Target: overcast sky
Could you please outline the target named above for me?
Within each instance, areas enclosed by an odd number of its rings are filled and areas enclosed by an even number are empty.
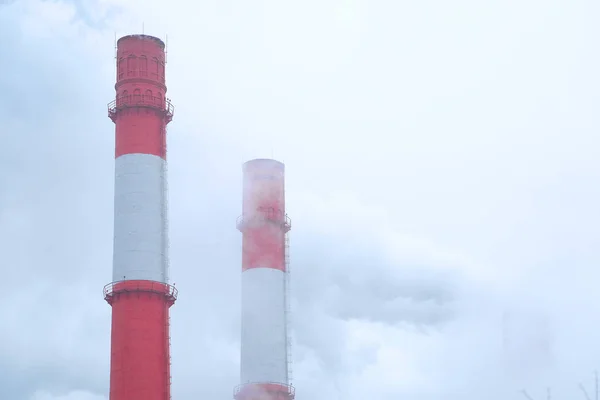
[[[599,120],[600,96],[600,3],[592,0],[306,0],[198,1],[160,0],[0,0],[0,133],[3,147],[0,162],[0,238],[4,279],[0,297],[0,398],[15,400],[107,400],[109,369],[110,307],[102,300],[102,287],[111,279],[114,176],[114,125],[106,116],[106,105],[114,96],[114,36],[143,32],[168,39],[167,85],[177,111],[168,136],[171,276],[181,294],[171,313],[173,400],[229,400],[239,377],[241,238],[234,221],[241,211],[241,164],[250,158],[273,157],[286,163],[288,213],[292,217],[291,260],[293,287],[293,378],[298,400],[436,400],[520,399],[523,387],[537,400],[544,400],[546,387],[551,384],[554,398],[584,399],[576,384],[583,382],[592,392],[594,368],[600,368],[600,291],[600,195]]]

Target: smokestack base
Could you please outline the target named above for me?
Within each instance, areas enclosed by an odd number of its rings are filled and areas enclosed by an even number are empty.
[[[239,385],[234,389],[234,400],[293,400],[295,397],[295,390],[293,386],[276,383],[249,383],[245,384]]]

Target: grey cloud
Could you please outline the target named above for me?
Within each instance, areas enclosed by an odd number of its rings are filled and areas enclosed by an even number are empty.
[[[110,263],[112,221],[101,216],[110,213],[112,184],[110,135],[91,134],[90,126],[109,125],[102,119],[104,106],[102,91],[91,85],[86,74],[75,74],[64,66],[78,65],[84,70],[93,71],[93,61],[77,56],[77,46],[72,43],[54,46],[58,38],[32,38],[20,30],[21,10],[28,5],[18,2],[3,10],[1,15],[3,36],[15,39],[6,43],[5,50],[12,55],[14,63],[6,63],[1,68],[0,86],[5,94],[0,101],[0,117],[3,122],[4,156],[0,164],[0,181],[5,189],[0,197],[0,239],[3,244],[3,270],[5,279],[12,283],[0,294],[2,315],[6,323],[0,331],[7,383],[0,388],[0,397],[28,400],[36,390],[67,391],[79,388],[102,394],[106,392],[108,353],[102,350],[108,342],[110,320],[101,296],[103,268]],[[109,157],[107,161],[98,150],[105,148]]]
[[[32,397],[28,400],[105,400],[107,397],[81,390],[74,390],[66,393],[58,393],[43,391],[36,391]]]
[[[332,279],[332,284],[336,286],[329,307],[336,310],[338,315],[343,318],[362,318],[377,321],[386,321],[390,323],[405,322],[420,325],[436,325],[452,318],[452,300],[457,294],[441,276],[436,279],[420,278],[402,279],[402,272],[399,278],[388,275],[385,270],[394,267],[386,266],[385,261],[365,260],[361,262],[355,259],[352,263],[359,267],[347,270],[345,274],[336,274]],[[357,268],[372,269],[367,273],[359,273]],[[395,268],[401,271],[408,268],[397,265]]]
[[[436,326],[454,318],[455,299],[461,296],[461,287],[467,285],[468,278],[444,265],[436,265],[432,260],[430,264],[414,265],[415,260],[406,259],[405,263],[398,264],[381,253],[381,247],[386,244],[378,243],[379,237],[362,238],[361,243],[346,245],[341,241],[334,239],[319,243],[309,243],[315,252],[310,255],[297,255],[292,251],[293,265],[301,264],[307,274],[295,278],[293,285],[295,295],[301,301],[318,304],[333,318],[351,319],[355,318],[390,323],[405,323],[426,326]],[[313,234],[302,229],[294,238],[294,242],[304,247],[308,236]],[[404,253],[412,251],[406,243],[397,243],[398,250]],[[373,229],[377,229],[378,221],[373,221]],[[425,261],[430,255],[422,254],[421,258]]]
[[[94,23],[45,25],[51,15],[29,15],[36,2],[23,0],[1,7],[0,28],[10,62],[0,65],[0,112],[4,155],[0,163],[0,239],[3,246],[5,288],[0,293],[0,313],[11,328],[0,329],[2,370],[1,397],[29,400],[37,389],[59,398],[76,389],[107,395],[110,307],[101,300],[101,287],[109,281],[112,246],[113,128],[104,111],[113,94],[113,33],[146,26],[147,32],[170,32],[169,89],[178,111],[169,131],[169,157],[172,275],[181,295],[172,312],[173,398],[229,397],[238,377],[240,236],[234,225],[241,203],[241,162],[273,153],[286,162],[288,203],[293,220],[292,241],[295,375],[299,398],[396,398],[435,399],[516,398],[522,385],[539,399],[550,382],[557,397],[575,396],[576,384],[597,367],[596,332],[600,322],[596,296],[598,213],[595,101],[598,56],[593,52],[594,8],[588,1],[518,3],[476,4],[470,1],[413,3],[312,1],[290,5],[266,0],[238,6],[203,1],[194,5],[153,1],[111,2],[119,14],[94,13]],[[552,364],[524,379],[505,376],[500,321],[504,307],[536,303],[552,322]],[[342,210],[350,224],[329,218],[303,198],[307,192],[321,198],[341,190],[357,193],[364,205],[385,208],[392,231],[425,237],[475,261],[449,260],[433,245],[391,257],[390,250],[403,250],[408,244],[386,245],[352,207]],[[22,29],[24,21],[42,31],[35,34]],[[357,26],[347,22],[356,8]],[[395,354],[391,365],[382,354]],[[332,203],[326,213],[345,205]]]

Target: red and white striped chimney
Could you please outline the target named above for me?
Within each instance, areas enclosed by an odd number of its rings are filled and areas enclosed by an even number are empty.
[[[169,275],[167,206],[166,127],[173,117],[173,108],[165,96],[167,89],[165,83],[165,45],[160,39],[145,35],[128,35],[117,41],[117,66],[116,99],[109,104],[109,116],[116,125],[113,281],[104,288],[105,299],[112,307],[111,358],[110,365],[110,400],[170,400],[169,308],[176,301],[177,291],[168,283]]]
[[[289,317],[287,243],[287,235],[292,223],[285,212],[284,176],[284,163],[269,159],[255,159],[245,163],[243,167],[243,207],[242,216],[238,218],[237,227],[242,233],[242,302],[241,345],[241,384],[235,389],[234,396],[235,400],[290,400],[294,398],[294,389],[291,385],[289,373],[290,358],[289,349]]]

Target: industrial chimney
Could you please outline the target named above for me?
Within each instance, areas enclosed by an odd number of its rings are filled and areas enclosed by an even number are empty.
[[[294,389],[291,384],[289,314],[289,284],[288,233],[292,224],[285,211],[284,174],[284,163],[268,159],[255,159],[245,163],[243,167],[243,199],[242,214],[237,221],[237,227],[242,233],[242,302],[241,345],[241,384],[235,388],[234,395],[235,400],[290,400],[294,398]]]
[[[116,126],[113,279],[104,289],[104,298],[112,307],[111,357],[110,364],[110,400],[170,400],[170,362],[169,309],[178,296],[175,288],[169,284],[168,232],[167,211],[166,125],[173,119],[173,107],[166,97],[165,72],[165,45],[160,39],[146,35],[128,35],[117,41],[117,57],[116,97],[108,106],[108,115]]]

